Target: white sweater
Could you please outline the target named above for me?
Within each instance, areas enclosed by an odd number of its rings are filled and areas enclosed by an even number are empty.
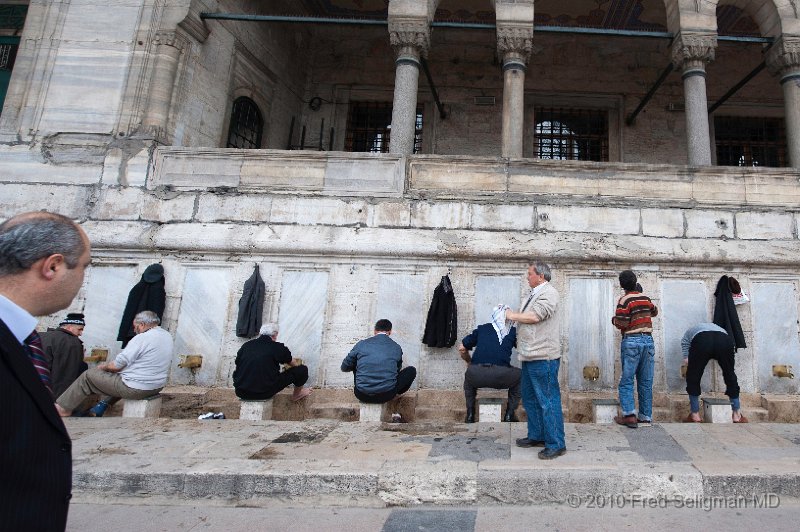
[[[173,340],[169,332],[160,327],[155,327],[133,337],[124,350],[117,355],[113,364],[119,368],[125,368],[120,371],[121,378],[126,386],[141,390],[153,390],[161,388],[166,384],[173,355]]]

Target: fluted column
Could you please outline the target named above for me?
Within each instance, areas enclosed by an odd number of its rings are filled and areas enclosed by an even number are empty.
[[[158,139],[162,140],[166,137],[167,123],[171,106],[173,89],[177,73],[180,56],[184,44],[174,31],[161,31],[156,33],[153,39],[153,48],[155,56],[153,74],[151,78],[147,107],[142,123],[144,130],[153,134]]]
[[[389,18],[389,25],[390,43],[396,54],[396,70],[389,152],[395,154],[412,154],[414,147],[418,85],[420,62],[420,58],[426,56],[430,43],[430,30],[427,19],[411,19]]]
[[[785,119],[789,161],[791,166],[796,168],[800,167],[800,37],[790,39],[783,35],[772,47],[767,56],[767,63],[772,72],[780,77],[784,95]]]
[[[524,93],[526,66],[532,50],[533,34],[533,25],[502,24],[498,23],[497,28],[498,51],[501,54],[504,84],[502,119],[502,156],[507,157],[519,158],[523,156],[524,120]]]
[[[711,165],[711,152],[706,84],[706,73],[705,68],[707,63],[714,60],[717,43],[716,34],[688,34],[680,33],[674,40],[672,51],[673,63],[677,69],[681,69],[684,86],[685,109],[688,152],[688,165],[693,166]]]

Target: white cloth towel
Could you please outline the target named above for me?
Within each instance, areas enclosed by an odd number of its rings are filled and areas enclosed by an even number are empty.
[[[510,322],[505,319],[505,312],[511,308],[503,304],[500,304],[493,309],[491,319],[492,325],[498,337],[499,342],[502,342],[505,336],[509,333],[510,327]]]

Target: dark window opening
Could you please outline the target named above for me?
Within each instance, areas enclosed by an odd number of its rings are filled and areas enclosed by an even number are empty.
[[[717,166],[756,166],[779,167],[787,166],[786,154],[787,148],[784,121],[780,118],[732,117],[715,117],[715,135],[717,159]]]
[[[250,149],[257,149],[261,147],[262,134],[263,128],[263,120],[257,105],[250,99],[246,97],[240,97],[235,100],[233,106],[227,143],[227,147],[231,148]]]
[[[392,113],[392,104],[387,102],[350,102],[349,113],[345,141],[345,151],[357,152],[388,153],[390,140]],[[421,152],[423,120],[423,105],[418,105],[415,124],[415,133],[413,154]]]
[[[608,161],[608,125],[607,112],[600,110],[541,108],[535,108],[535,149],[536,157],[543,159],[593,161]]]

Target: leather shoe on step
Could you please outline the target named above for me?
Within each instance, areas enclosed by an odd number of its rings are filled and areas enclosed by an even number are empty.
[[[523,448],[536,447],[544,447],[545,442],[540,440],[532,440],[528,438],[521,438],[516,440],[516,445]]]
[[[465,419],[465,423],[475,423],[475,413],[474,408],[472,409],[468,408],[467,411]]]
[[[634,429],[638,427],[638,423],[636,415],[632,415],[625,416],[615,416],[614,421],[618,424],[626,426],[630,428],[634,428]]]
[[[546,448],[539,452],[538,455],[539,459],[548,460],[554,459],[565,454],[567,450],[566,447],[558,449],[550,449]]]

